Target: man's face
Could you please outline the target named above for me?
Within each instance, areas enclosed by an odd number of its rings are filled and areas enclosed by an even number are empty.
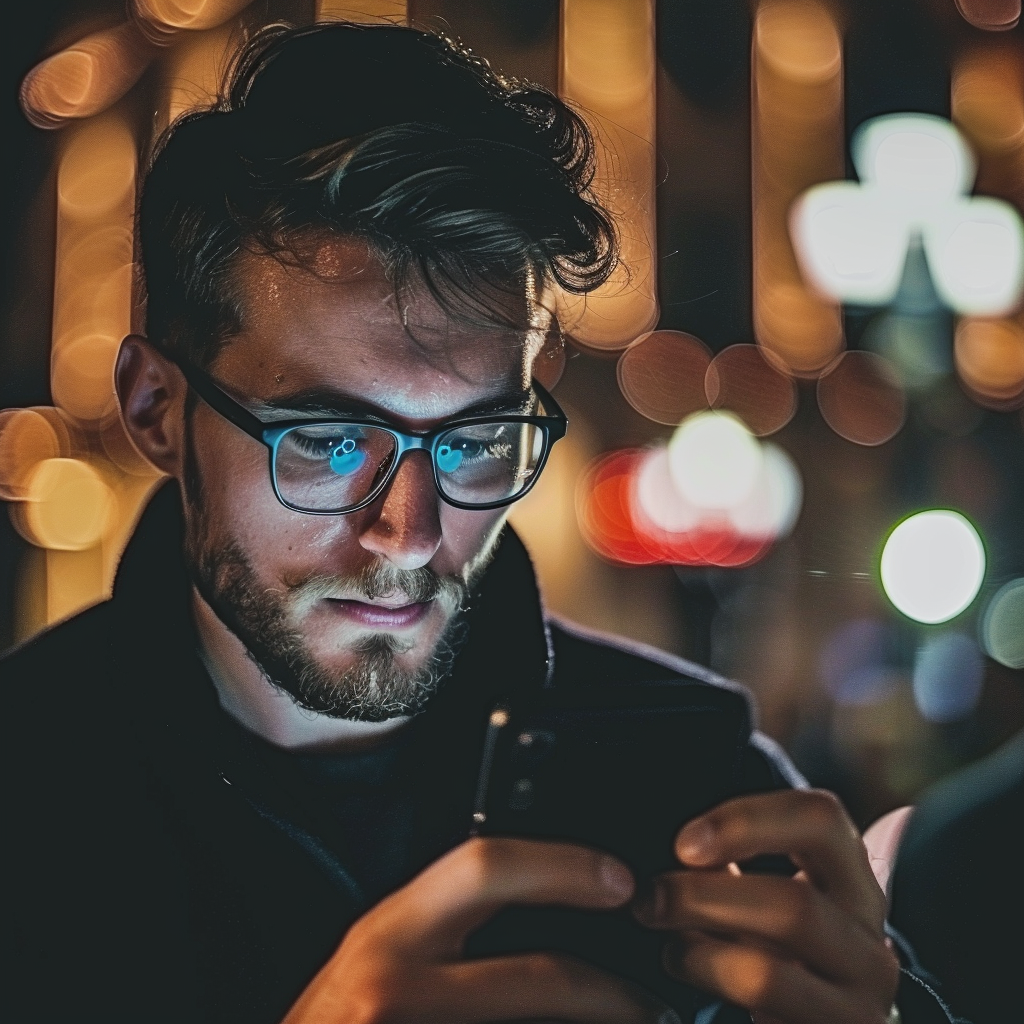
[[[335,716],[375,721],[418,710],[446,670],[459,636],[459,620],[469,590],[487,563],[504,520],[504,510],[464,511],[445,504],[435,489],[428,452],[407,453],[386,490],[367,508],[343,515],[317,516],[291,511],[277,501],[270,480],[267,449],[199,401],[188,416],[185,479],[188,560],[200,594],[243,643],[268,677],[309,709]],[[208,370],[222,386],[263,420],[342,416],[378,418],[407,431],[425,430],[462,415],[527,412],[530,395],[530,368],[547,324],[526,295],[502,297],[504,309],[523,329],[480,328],[451,317],[418,285],[397,299],[378,259],[360,242],[340,238],[316,245],[313,273],[265,257],[247,256],[235,274],[243,325]]]

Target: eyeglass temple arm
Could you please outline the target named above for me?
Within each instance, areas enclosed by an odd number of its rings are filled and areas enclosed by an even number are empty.
[[[567,416],[554,398],[535,378],[532,383],[534,389],[542,401],[545,407],[557,418],[561,421],[558,433],[559,438],[564,435],[568,422]]]
[[[202,371],[179,359],[169,357],[181,371],[190,387],[215,411],[254,438],[263,442],[266,425],[242,405],[234,400]]]

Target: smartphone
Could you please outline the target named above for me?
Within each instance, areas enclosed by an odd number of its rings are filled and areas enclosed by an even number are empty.
[[[501,702],[491,711],[478,781],[472,827],[475,834],[568,841],[613,852],[633,869],[641,889],[656,873],[681,867],[673,852],[674,836],[686,822],[742,790],[741,767],[751,728],[747,702],[742,693],[684,680],[654,683],[602,684],[567,691],[549,690],[526,702]],[[671,979],[660,966],[663,936],[640,927],[627,912],[515,907],[505,909],[468,939],[467,954],[476,956],[547,950],[570,953],[638,983],[671,1004],[685,1022],[711,998]],[[761,858],[755,869],[793,873],[794,867],[786,858]]]

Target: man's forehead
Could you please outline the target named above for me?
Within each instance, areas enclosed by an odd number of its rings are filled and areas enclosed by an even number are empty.
[[[283,254],[244,253],[236,263],[234,275],[243,327],[258,326],[261,319],[278,315],[300,316],[303,320],[314,314],[355,315],[362,324],[409,334],[411,341],[444,343],[465,334],[505,343],[527,342],[538,332],[546,332],[551,316],[538,298],[531,275],[520,285],[510,287],[478,281],[472,285],[472,295],[453,294],[450,302],[440,302],[417,270],[412,270],[397,288],[379,254],[364,240],[353,236],[330,235],[300,240],[293,250]]]
[[[490,399],[513,404],[527,391],[532,358],[543,342],[548,320],[538,321],[530,295],[506,296],[510,313],[527,320],[524,328],[470,323],[444,309],[421,284],[396,291],[382,264],[365,243],[355,239],[331,239],[286,260],[248,254],[240,263],[237,279],[242,325],[241,335],[223,349],[217,367],[255,399],[278,403],[290,396],[349,395],[402,418],[417,422],[448,417],[463,408]],[[304,400],[303,409],[319,403]]]

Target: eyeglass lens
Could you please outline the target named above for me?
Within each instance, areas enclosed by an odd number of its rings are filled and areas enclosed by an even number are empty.
[[[294,427],[281,436],[275,451],[274,475],[281,498],[292,507],[308,511],[333,512],[350,509],[367,499],[385,478],[396,457],[399,442],[389,430],[366,425],[318,424]],[[544,429],[532,424],[506,422],[457,426],[439,436],[434,451],[436,481],[445,496],[464,505],[487,505],[513,499],[528,488],[544,454],[545,441]]]

